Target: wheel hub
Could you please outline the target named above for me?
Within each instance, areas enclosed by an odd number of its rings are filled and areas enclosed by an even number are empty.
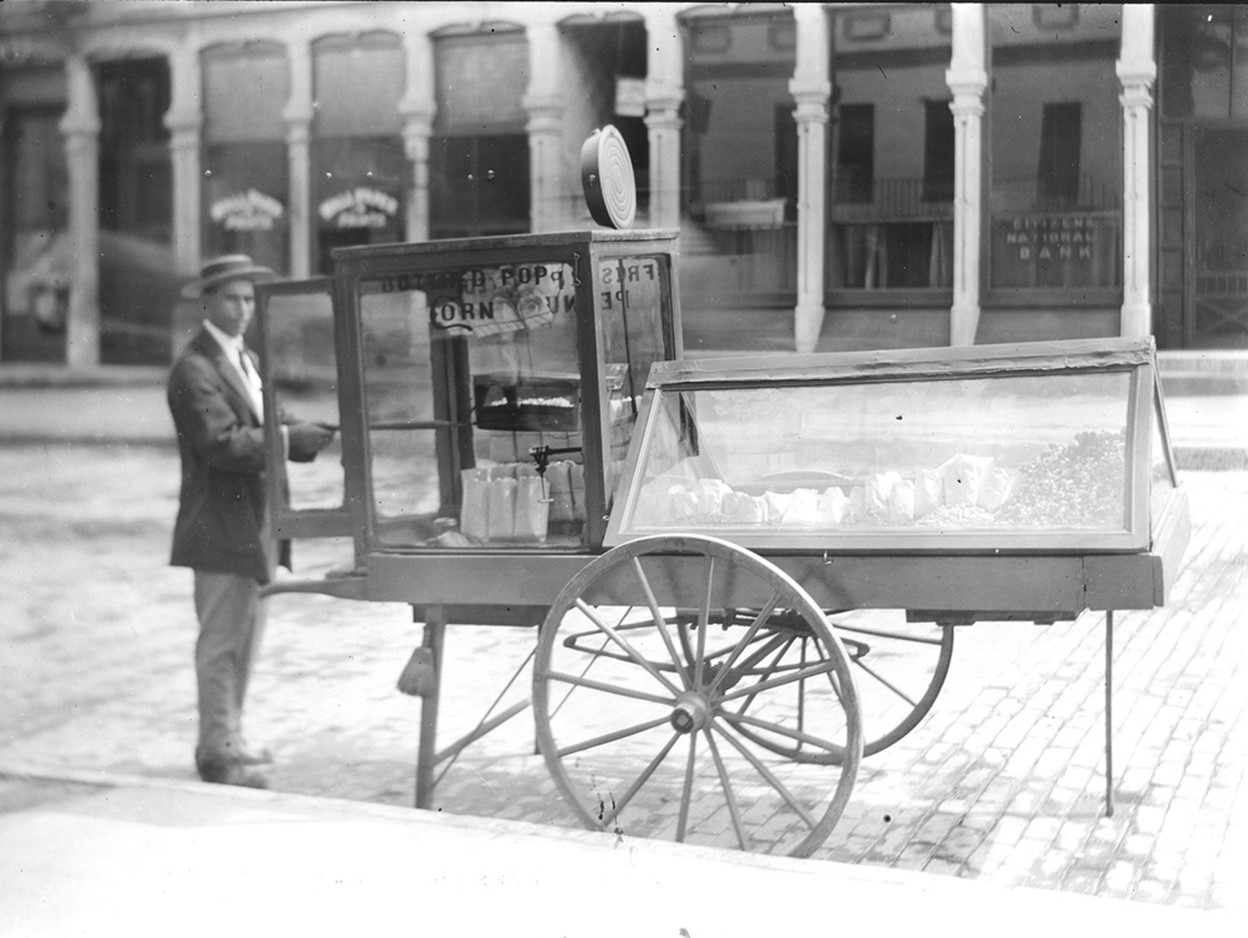
[[[677,732],[684,734],[693,733],[705,727],[709,721],[711,709],[709,703],[704,695],[695,691],[685,691],[677,699],[670,717],[670,723]]]

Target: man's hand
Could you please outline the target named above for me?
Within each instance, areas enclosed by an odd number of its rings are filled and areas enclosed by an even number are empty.
[[[317,454],[332,441],[335,431],[314,423],[295,423],[288,426],[288,458],[294,462],[312,462]]]

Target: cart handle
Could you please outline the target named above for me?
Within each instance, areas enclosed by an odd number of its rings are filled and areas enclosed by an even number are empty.
[[[381,421],[369,424],[365,429],[372,430],[431,430],[451,428],[462,428],[472,426],[468,423],[443,420],[433,420],[431,421]],[[316,421],[316,425],[338,433],[340,428],[338,424]]]

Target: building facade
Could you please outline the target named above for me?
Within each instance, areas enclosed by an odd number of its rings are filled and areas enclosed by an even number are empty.
[[[97,2],[29,1],[0,8],[0,362],[165,363],[177,339],[177,285],[208,255],[242,250],[295,279],[329,272],[334,246],[589,227],[580,189],[579,146],[594,128],[613,123],[626,138],[639,182],[638,226],[681,229],[682,306],[691,322],[733,321],[799,350],[920,346],[1153,333],[1163,348],[1248,348],[1248,102],[1248,6],[1184,4],[877,4]]]

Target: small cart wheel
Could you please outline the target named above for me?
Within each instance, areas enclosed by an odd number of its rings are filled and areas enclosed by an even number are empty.
[[[954,626],[904,622],[904,613],[881,610],[864,610],[838,614],[828,621],[833,633],[841,642],[853,666],[864,728],[864,756],[871,756],[895,744],[917,726],[928,713],[943,686],[952,659]],[[754,741],[794,760],[826,763],[836,761],[840,754],[809,748],[799,742],[769,740],[761,736]],[[818,656],[817,648],[801,638],[776,667],[798,667]],[[792,690],[808,698],[793,704],[803,708],[810,705],[809,695],[823,693],[821,688],[802,683]],[[742,727],[742,734],[750,735],[749,727]],[[744,610],[738,610],[738,617],[749,614]]]
[[[810,595],[774,564],[729,542],[699,535],[647,537],[622,545],[593,560],[568,583],[555,600],[542,627],[533,667],[533,703],[539,747],[564,798],[585,826],[615,833],[807,857],[825,841],[847,804],[860,763],[863,741],[858,699],[849,658]],[[786,758],[784,747],[825,755],[817,761]],[[811,651],[808,661],[793,666],[788,657],[800,643]],[[794,707],[794,687],[823,688],[827,693],[796,695],[806,702]],[[733,613],[744,606],[757,610],[745,620]]]

